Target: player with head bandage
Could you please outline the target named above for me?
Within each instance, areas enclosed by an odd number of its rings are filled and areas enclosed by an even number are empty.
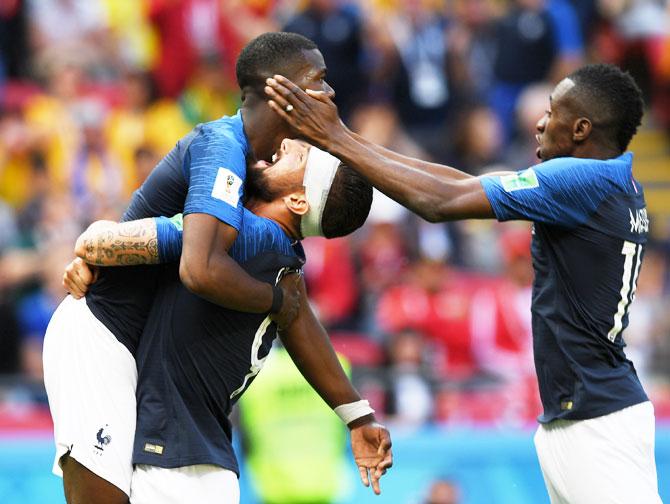
[[[145,259],[145,264],[167,263],[164,274],[138,347],[137,425],[133,462],[136,466],[132,482],[131,499],[134,504],[157,502],[235,502],[238,498],[237,465],[231,444],[230,408],[261,370],[277,330],[267,317],[224,309],[188,292],[178,279],[176,264],[181,248],[180,218],[159,218],[97,225],[81,236],[75,251],[85,260],[101,266],[119,265],[124,248],[140,250],[156,237],[158,256]],[[337,237],[351,232],[363,223],[371,205],[371,186],[333,156],[298,140],[284,140],[274,164],[261,163],[249,168],[243,226],[230,254],[253,276],[262,281],[276,281],[284,272],[301,269],[304,259],[299,239],[309,236]],[[311,310],[300,277],[301,309],[296,321],[279,336],[306,379],[351,429],[353,449],[365,483],[371,480],[377,492],[379,478],[391,464],[390,441],[385,430],[374,422],[374,412],[352,387],[335,356],[325,332]],[[363,459],[380,457],[373,468]],[[129,242],[127,228],[134,227],[133,239]],[[117,246],[125,239],[125,247]]]
[[[314,42],[291,33],[266,33],[249,42],[238,58],[236,71],[243,104],[237,114],[200,125],[176,143],[175,147],[161,160],[135,194],[122,218],[121,231],[112,254],[121,268],[98,268],[96,281],[81,301],[67,296],[48,325],[43,355],[46,387],[54,423],[56,452],[54,473],[62,471],[66,502],[127,503],[130,494],[132,447],[135,428],[137,368],[135,359],[147,318],[166,268],[147,266],[171,249],[140,225],[128,222],[183,213],[183,243],[177,273],[186,288],[206,300],[253,317],[265,317],[270,313],[277,323],[287,328],[300,310],[301,293],[293,275],[287,275],[277,284],[275,277],[260,281],[230,256],[247,221],[243,202],[253,199],[246,192],[247,162],[257,162],[269,178],[278,173],[280,164],[265,163],[275,153],[288,149],[294,157],[300,150],[281,146],[284,139],[294,136],[290,128],[274,116],[262,91],[265,77],[280,70],[292,76],[303,87],[333,93],[325,78],[326,66]],[[68,269],[71,293],[80,295],[93,274],[76,261]],[[292,211],[281,215],[292,230],[297,216],[307,208],[305,198],[272,199],[274,207],[291,206]],[[347,231],[336,218],[325,218],[329,213],[325,207],[323,225],[324,235],[334,230]],[[274,190],[284,196],[287,182],[280,177],[268,183],[259,195]],[[159,219],[153,231],[170,229],[171,224]],[[144,246],[127,244],[146,237]],[[382,455],[373,463],[371,458],[367,467],[377,467]],[[94,262],[105,262],[102,254]],[[335,179],[331,195],[339,184]],[[268,205],[261,197],[255,201]]]

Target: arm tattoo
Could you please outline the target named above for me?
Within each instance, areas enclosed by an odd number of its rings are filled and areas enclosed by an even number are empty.
[[[95,232],[84,238],[85,260],[90,264],[101,266],[128,265],[157,264],[159,260],[156,225],[153,219],[143,219],[143,220],[120,223],[110,228]]]

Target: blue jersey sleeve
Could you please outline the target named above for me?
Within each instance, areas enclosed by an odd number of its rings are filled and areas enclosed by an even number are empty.
[[[184,173],[188,181],[188,191],[184,208],[184,215],[192,213],[206,213],[239,230],[242,222],[242,205],[243,187],[246,174],[246,163],[244,150],[232,133],[225,130],[217,130],[211,127],[205,127],[191,143],[184,159]]]
[[[518,172],[501,176],[484,176],[480,180],[497,219],[501,221],[514,220],[527,220],[566,227],[574,227],[586,221],[613,188],[613,184],[603,173],[608,167],[600,166],[600,162],[592,160],[578,160],[574,158],[557,158]]]
[[[164,216],[155,218],[157,234],[157,245],[159,260],[160,263],[164,263],[175,262],[179,260],[181,255],[183,240],[183,218],[182,214],[178,214],[170,218]]]

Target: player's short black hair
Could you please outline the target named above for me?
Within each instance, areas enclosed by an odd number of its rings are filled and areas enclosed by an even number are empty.
[[[625,151],[641,122],[644,110],[644,105],[642,92],[630,74],[611,64],[591,64],[578,69],[568,77],[576,83],[573,90],[577,95],[581,104],[586,108],[596,122],[595,126],[603,128],[613,139],[620,151]]]
[[[361,176],[346,164],[341,163],[333,181],[324,209],[322,217],[322,230],[325,237],[332,238],[348,235],[363,225],[370,211],[373,195],[372,186]]]
[[[295,63],[297,58],[303,58],[303,51],[318,49],[317,45],[309,39],[299,34],[286,32],[269,32],[256,37],[243,48],[236,63],[236,75],[238,84],[241,89],[249,87],[260,93],[265,83],[265,79],[275,74],[286,74],[285,70]]]

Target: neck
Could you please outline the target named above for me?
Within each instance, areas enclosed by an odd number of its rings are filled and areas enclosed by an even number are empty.
[[[252,151],[255,160],[269,160],[279,147],[283,139],[289,137],[288,126],[269,107],[265,101],[262,101],[255,97],[247,97],[241,109],[244,131]]]
[[[250,199],[245,203],[245,207],[255,215],[269,219],[277,223],[288,237],[297,240],[301,240],[300,227],[300,216],[294,214],[287,209],[285,204],[280,200],[276,200],[272,202],[261,201],[254,199]]]
[[[612,147],[601,145],[589,144],[578,147],[574,152],[573,157],[591,159],[595,159],[604,160],[616,158],[622,154],[618,149]]]

